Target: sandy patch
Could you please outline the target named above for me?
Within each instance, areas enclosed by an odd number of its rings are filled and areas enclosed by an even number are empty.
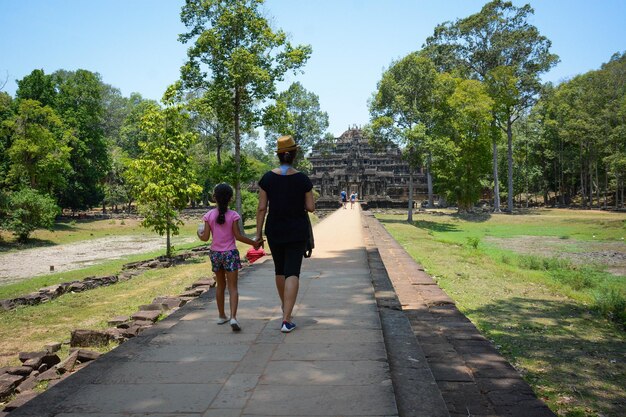
[[[50,273],[50,266],[54,266],[54,272],[63,272],[78,269],[131,255],[150,252],[161,249],[165,252],[165,238],[157,236],[153,237],[132,236],[114,236],[67,244],[41,248],[28,249],[4,254],[0,254],[0,285],[20,281],[27,278]],[[174,244],[187,243],[197,239],[191,237],[176,238]]]
[[[542,236],[517,236],[519,237],[507,238],[485,237],[483,241],[522,254],[534,255],[548,258],[555,257],[569,260],[578,265],[591,264],[604,265],[609,273],[616,275],[626,276],[626,245],[623,241],[611,242],[578,241],[567,239],[561,239]]]

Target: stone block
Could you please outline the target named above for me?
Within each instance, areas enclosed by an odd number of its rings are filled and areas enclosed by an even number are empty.
[[[78,329],[71,332],[70,346],[75,347],[80,346],[78,347],[99,346],[106,345],[113,339],[106,331],[100,331],[84,329]]]
[[[53,368],[42,373],[38,376],[36,378],[38,382],[59,379],[60,377],[59,372],[58,374],[57,369]]]
[[[78,359],[78,355],[79,351],[78,350],[73,352],[66,358],[63,361],[56,365],[57,370],[62,374],[66,373],[67,372],[71,372],[74,368]]]
[[[119,326],[119,325],[129,321],[130,317],[128,316],[117,316],[107,321],[108,325],[113,326]]]
[[[24,380],[24,376],[16,375],[4,374],[0,376],[0,401],[2,401],[10,396],[14,391],[14,390],[19,383]]]
[[[204,278],[206,279],[202,279],[192,284],[192,288],[194,288],[200,286],[207,286],[212,287],[216,285],[216,283],[214,279],[210,278]]]
[[[91,350],[79,349],[70,349],[70,353],[78,352],[77,353],[77,358],[78,362],[82,363],[92,361],[99,358],[102,355],[98,352],[90,351]]]
[[[131,316],[131,319],[136,320],[143,320],[150,321],[154,322],[155,321],[160,317],[161,313],[160,309],[159,311],[139,311],[135,313]]]
[[[54,353],[58,352],[61,348],[62,347],[62,343],[56,342],[50,342],[52,343],[47,343],[44,347],[47,353]]]
[[[177,297],[157,297],[153,300],[152,304],[159,304],[163,305],[167,307],[167,309],[172,309],[180,307],[184,304],[183,300]]]
[[[16,366],[14,367],[10,367],[4,368],[4,372],[0,372],[0,374],[5,373],[11,374],[14,375],[19,375],[26,376],[30,374],[33,370],[31,367],[23,366]]]

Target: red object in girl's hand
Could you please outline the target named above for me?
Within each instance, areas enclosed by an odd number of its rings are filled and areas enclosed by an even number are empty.
[[[246,253],[246,257],[251,264],[253,263],[260,258],[265,255],[265,251],[261,248],[259,246],[259,249],[250,248]]]

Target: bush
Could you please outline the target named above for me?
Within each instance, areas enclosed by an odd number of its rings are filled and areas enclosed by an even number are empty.
[[[19,242],[23,242],[27,241],[29,236],[34,230],[43,228],[50,229],[54,226],[55,217],[61,212],[53,198],[47,195],[43,195],[36,191],[30,188],[25,188],[21,190],[13,193],[9,196],[7,217],[5,227],[16,235]]]
[[[584,289],[592,288],[596,286],[595,272],[584,268],[579,270],[561,270],[553,271],[551,274],[555,279],[577,291]]]
[[[255,218],[258,205],[258,194],[245,190],[241,190],[242,198],[242,213],[240,213],[244,225],[247,220]],[[234,204],[234,197],[233,202]]]
[[[469,246],[474,249],[477,249],[480,243],[480,238],[474,237],[467,237],[466,239],[468,246]]]
[[[606,287],[599,290],[594,293],[594,300],[595,298],[594,308],[607,318],[620,324],[626,328],[626,299],[621,292],[613,288],[606,288]]]

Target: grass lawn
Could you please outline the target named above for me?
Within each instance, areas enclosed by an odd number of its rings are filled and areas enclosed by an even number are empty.
[[[562,210],[540,210],[523,215],[460,216],[449,213],[416,214],[412,225],[405,223],[406,215],[376,214],[378,218],[390,232],[456,302],[458,307],[498,348],[557,414],[567,416],[622,416],[626,408],[626,343],[626,335],[619,319],[609,311],[603,316],[600,308],[607,291],[616,297],[608,304],[620,310],[620,298],[626,296],[626,277],[608,274],[599,263],[580,264],[558,256],[562,252],[576,254],[588,244],[620,242],[626,231],[624,214]],[[553,242],[552,238],[562,242],[561,246],[539,247],[536,253],[523,252],[529,248],[503,245],[503,241],[513,239],[523,243],[527,236],[544,237],[533,241],[536,247],[544,239]]]

